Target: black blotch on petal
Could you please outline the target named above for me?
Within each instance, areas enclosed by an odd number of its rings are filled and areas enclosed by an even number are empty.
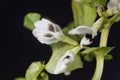
[[[91,41],[89,42],[93,41],[92,36],[92,34],[86,34],[85,37]]]
[[[66,56],[65,59],[69,59],[70,57],[71,56]]]
[[[51,34],[46,34],[43,36],[48,37],[53,37],[53,35]]]
[[[49,24],[48,30],[54,32],[55,32],[54,28],[52,24]]]

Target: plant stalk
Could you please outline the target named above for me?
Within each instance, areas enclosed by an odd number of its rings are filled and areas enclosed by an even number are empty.
[[[92,80],[101,80],[102,75],[104,66],[104,56],[98,55],[96,55],[96,67]],[[98,46],[103,47],[104,45],[104,48],[107,44],[107,42],[109,31],[110,29],[108,27],[103,29],[101,34],[100,45]]]
[[[67,43],[74,46],[77,46],[78,44],[76,41],[64,35],[61,35],[59,39],[63,42]]]
[[[94,74],[92,78],[92,80],[101,80],[102,75],[104,66],[104,56],[98,55],[96,55],[96,68]],[[99,46],[102,47],[106,47],[107,46],[107,42],[110,29],[111,24],[108,22],[108,24],[104,26],[106,27],[102,30],[101,35],[100,42]]]
[[[109,33],[110,28],[108,27],[107,27],[103,29],[101,34],[100,45],[98,46],[103,47],[107,46],[107,42]]]
[[[102,56],[98,56],[100,55],[96,56],[96,60],[97,64],[96,62],[96,67],[94,75],[92,79],[93,80],[101,80],[102,72],[103,74],[104,61],[104,57]]]

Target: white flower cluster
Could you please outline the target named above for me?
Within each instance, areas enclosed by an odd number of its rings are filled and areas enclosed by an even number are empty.
[[[46,44],[50,44],[55,43],[61,40],[61,37],[58,36],[63,35],[64,35],[59,25],[55,24],[48,20],[43,18],[42,20],[41,18],[41,20],[34,23],[35,27],[34,31],[33,29],[33,34],[41,43]],[[79,26],[74,29],[72,29],[67,33],[74,35],[84,35],[80,42],[80,47],[83,48],[83,45],[88,45],[92,43],[93,39],[97,34],[97,30],[99,29],[95,28],[97,27],[93,25],[92,27],[86,26]],[[70,63],[74,61],[74,59],[73,52],[70,50],[68,50],[63,56],[62,55],[60,59],[59,59],[54,71],[54,74],[58,74],[62,71],[66,69]],[[98,25],[101,20],[100,18],[99,20],[94,23],[95,24],[97,24]],[[68,75],[68,73],[70,74],[70,72],[67,72],[67,73],[64,74],[67,75]]]
[[[42,18],[41,20],[34,23],[35,28],[32,33],[33,33],[33,34],[38,40],[40,42],[44,44],[50,44],[55,43],[62,40],[64,40],[59,36],[64,35],[59,25],[56,24],[46,19]],[[90,45],[93,41],[94,37],[96,36],[98,31],[101,26],[101,24],[103,20],[101,17],[100,19],[99,19],[91,26],[84,26],[86,25],[79,26],[75,27],[77,28],[71,29],[68,33],[68,34],[75,35],[83,35],[83,36],[80,42],[80,48],[82,48],[86,45]],[[63,56],[62,55],[60,59],[59,59],[54,71],[54,74],[58,74],[62,71],[66,69],[68,65],[74,61],[74,58],[73,54],[71,50],[68,50]],[[109,0],[108,4],[107,5],[107,9],[114,12],[112,13],[115,14],[120,13],[120,0]],[[64,73],[67,75],[71,73],[69,72]],[[80,0],[76,0],[74,1],[78,1]]]
[[[64,35],[59,25],[55,24],[51,22],[46,19],[42,18],[44,19],[42,19],[39,21],[35,22],[34,26],[35,24],[35,29],[33,30],[33,34],[41,43],[46,44],[50,44],[55,43],[61,40],[63,40],[58,36],[63,35]],[[95,26],[93,25],[92,27],[86,26],[79,26],[74,29],[70,30],[68,33],[72,35],[81,35],[79,34],[84,35],[82,39],[81,38],[80,47],[83,48],[83,45],[88,45],[92,43],[93,39],[97,34],[98,29],[97,29],[96,25]],[[99,24],[101,21],[101,19],[100,19],[93,24],[95,24]]]

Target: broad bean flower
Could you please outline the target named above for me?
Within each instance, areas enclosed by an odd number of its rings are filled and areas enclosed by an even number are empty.
[[[59,25],[55,24],[50,21],[46,19],[42,18],[40,21],[36,21],[34,24],[35,28],[32,33],[33,33],[33,34],[41,43],[46,44],[50,44],[55,43],[59,41],[59,35],[63,35],[62,31]]]
[[[94,23],[92,27],[90,26],[79,26],[74,29],[72,29],[67,33],[74,35],[81,35],[79,34],[84,35],[82,39],[81,38],[80,46],[82,49],[84,45],[90,45],[92,42],[94,38],[97,34],[97,32],[101,26],[102,22],[103,22],[103,18],[98,19],[95,23]]]
[[[76,35],[80,34],[84,35],[82,39],[81,38],[80,47],[83,48],[83,45],[87,45],[91,44],[93,39],[97,34],[95,30],[93,29],[91,28],[93,27],[85,26],[78,26],[78,27],[69,31],[69,34],[74,34],[72,35],[78,34]]]
[[[110,0],[107,5],[108,10],[113,10],[113,12],[114,14],[119,13],[120,13],[120,0]]]
[[[58,74],[65,69],[66,69],[69,64],[74,61],[74,57],[71,51],[69,49],[59,60],[56,66],[54,73],[57,74]]]

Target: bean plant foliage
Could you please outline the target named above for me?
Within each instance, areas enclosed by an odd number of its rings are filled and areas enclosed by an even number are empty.
[[[24,27],[31,31],[34,37],[37,39],[40,44],[45,44],[51,47],[52,51],[52,53],[51,57],[47,63],[45,65],[45,63],[41,61],[32,62],[26,71],[25,76],[26,77],[19,77],[14,80],[49,80],[49,76],[46,72],[46,71],[51,74],[56,75],[62,74],[63,73],[66,75],[70,75],[71,72],[77,69],[82,68],[84,69],[83,61],[87,61],[89,62],[94,60],[95,57],[96,61],[96,66],[95,71],[91,80],[101,80],[104,66],[104,61],[107,60],[111,60],[113,55],[109,54],[111,50],[112,50],[116,47],[111,47],[107,46],[107,43],[110,29],[114,23],[119,22],[120,20],[120,0],[72,0],[71,3],[73,17],[73,21],[68,23],[68,25],[63,28],[57,24],[48,19],[41,17],[41,13],[34,13],[34,12],[26,14],[24,18]],[[98,31],[100,34],[99,46],[93,47],[95,46],[88,46],[93,43],[96,36],[98,36]],[[83,57],[83,59],[80,58]]]

